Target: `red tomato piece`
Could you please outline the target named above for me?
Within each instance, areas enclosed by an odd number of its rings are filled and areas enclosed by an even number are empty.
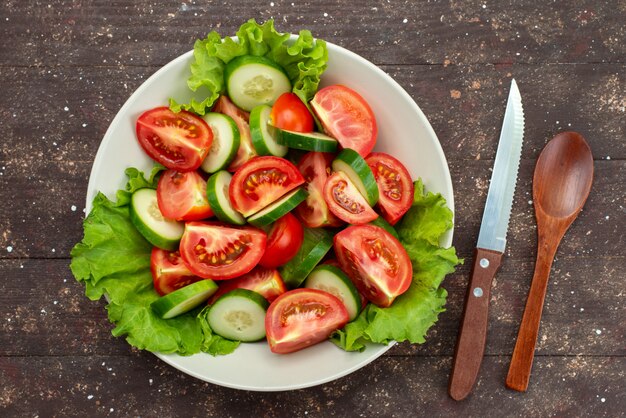
[[[350,226],[334,236],[334,249],[342,269],[350,278],[362,294],[373,303],[381,307],[387,307],[391,305],[395,298],[406,291],[411,284],[413,272],[411,261],[406,251],[400,242],[382,228],[372,225]]]
[[[402,216],[408,211],[412,204],[414,193],[414,187],[411,177],[406,168],[400,161],[388,154],[376,152],[370,154],[366,159],[367,164],[369,165],[375,177],[379,191],[379,199],[378,204],[384,219],[392,225],[395,225]]]
[[[189,112],[183,111],[175,113],[166,107],[158,107],[142,113],[136,123],[136,134],[140,145],[151,158],[168,168],[180,171],[192,171],[198,168],[210,150],[213,138],[213,134],[207,123],[199,117]]]
[[[228,171],[234,171],[250,159],[257,155],[252,142],[249,124],[249,113],[239,108],[233,104],[227,96],[221,95],[218,99],[212,110],[215,112],[221,113],[231,117],[235,122],[238,128],[240,135],[240,145],[235,157],[228,167]]]
[[[268,233],[267,243],[265,252],[259,263],[262,266],[268,268],[274,268],[282,265],[286,263],[296,255],[302,244],[304,237],[304,232],[302,226],[296,217],[290,213],[288,213],[272,224],[270,231]]]
[[[265,322],[267,338],[271,351],[275,353],[284,354],[297,351],[325,340],[336,330],[343,327],[349,320],[348,313],[343,303],[336,297],[329,293],[315,289],[301,288],[289,291],[278,297],[270,306],[266,315]]]
[[[282,294],[286,292],[286,287],[278,271],[274,269],[268,269],[258,266],[250,272],[239,277],[233,279],[220,282],[218,290],[211,298],[208,303],[212,304],[222,295],[230,291],[238,288],[251,290],[261,295],[271,303],[275,299]]]
[[[290,162],[282,158],[270,156],[265,156],[254,158],[243,165],[233,175],[229,188],[229,194],[233,207],[245,217],[252,215],[278,199],[291,190],[304,183],[304,179],[296,167]]]
[[[348,223],[358,225],[369,222],[377,218],[378,214],[372,209],[356,187],[344,173],[339,171],[334,173],[328,178],[324,187],[324,199],[331,212],[339,218]]]
[[[160,177],[157,187],[157,200],[159,208],[165,218],[188,221],[205,219],[214,216],[206,196],[206,182],[196,171],[188,172],[180,172],[173,170],[168,170]]]
[[[184,262],[191,272],[201,277],[216,280],[230,279],[247,273],[255,267],[264,253],[266,242],[266,234],[261,230],[248,226],[237,227],[215,222],[187,222],[180,244],[180,252]]]
[[[312,132],[314,128],[314,119],[306,106],[296,94],[288,92],[278,97],[272,107],[270,115],[270,120],[272,125],[281,129],[298,132]]]
[[[151,253],[150,267],[153,279],[154,287],[158,294],[162,296],[172,292],[178,289],[203,279],[191,273],[182,260],[179,251],[173,252],[154,247]]]
[[[351,89],[342,85],[331,85],[318,91],[310,103],[313,110],[323,126],[326,133],[338,140],[342,147],[354,149],[364,158],[371,152],[375,145],[378,131],[375,117],[369,105],[362,96]]]
[[[298,168],[302,174],[306,182],[305,187],[308,193],[306,200],[296,207],[295,213],[306,227],[313,228],[328,226],[333,227],[343,225],[342,221],[330,212],[323,196],[323,192],[326,181],[331,172],[331,164],[334,158],[333,154],[329,153],[313,152],[309,152],[302,157],[298,165]]]

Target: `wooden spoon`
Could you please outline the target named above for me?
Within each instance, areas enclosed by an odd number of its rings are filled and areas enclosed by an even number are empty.
[[[555,136],[546,146],[540,154],[534,173],[533,184],[533,195],[538,231],[538,249],[535,270],[506,381],[506,387],[519,391],[526,391],[528,385],[546,290],[551,267],[556,251],[563,236],[582,208],[590,192],[593,176],[593,159],[590,148],[582,136],[574,132],[564,132]]]

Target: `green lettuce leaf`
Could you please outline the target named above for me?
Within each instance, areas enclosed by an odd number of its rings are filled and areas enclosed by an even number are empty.
[[[438,245],[440,237],[452,226],[452,213],[447,207],[441,194],[425,193],[422,181],[418,180],[415,184],[414,203],[397,228],[398,235],[412,262],[413,268],[413,280],[408,290],[397,298],[389,308],[382,308],[369,303],[355,320],[333,334],[330,340],[343,349],[349,351],[363,351],[370,342],[386,344],[394,340],[400,342],[423,343],[428,329],[437,321],[439,313],[444,311],[447,293],[440,285],[447,274],[452,273],[459,262],[454,247],[442,248]]]
[[[72,260],[70,266],[75,278],[86,285],[86,296],[95,301],[106,295],[108,299],[107,311],[109,320],[116,325],[112,332],[115,336],[126,335],[126,340],[135,347],[155,352],[188,355],[204,351],[214,355],[231,353],[238,344],[213,335],[205,320],[198,316],[200,308],[166,321],[155,315],[149,305],[160,296],[153,288],[150,267],[150,256],[152,247],[136,230],[129,218],[129,204],[132,193],[141,188],[156,188],[159,173],[165,168],[157,165],[147,179],[140,170],[131,167],[125,171],[129,179],[125,189],[117,191],[117,201],[113,202],[100,193],[94,198],[92,210],[84,222],[84,239],[71,250]]]
[[[213,31],[203,40],[196,41],[194,48],[194,61],[191,65],[191,75],[187,82],[188,86],[199,98],[194,97],[187,103],[180,103],[170,98],[170,108],[175,112],[182,110],[189,110],[201,115],[205,114],[225,90],[224,71],[225,65],[234,58],[244,55],[264,56],[274,61],[284,69],[292,84],[292,91],[306,103],[313,97],[318,87],[321,75],[327,67],[328,55],[326,42],[322,40],[315,40],[309,30],[301,30],[297,39],[293,43],[289,42],[290,34],[277,32],[271,19],[260,25],[253,18],[248,21],[243,24],[237,32],[237,40],[227,37],[223,39],[217,32]]]

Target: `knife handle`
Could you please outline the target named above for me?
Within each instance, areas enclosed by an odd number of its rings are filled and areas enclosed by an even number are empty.
[[[503,253],[476,247],[473,267],[467,290],[464,309],[455,352],[449,385],[449,395],[456,400],[462,400],[470,393],[478,374],[483,356],[486,340],[491,283],[501,263]]]

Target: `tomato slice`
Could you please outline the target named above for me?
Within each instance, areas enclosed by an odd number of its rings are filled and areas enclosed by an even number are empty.
[[[261,295],[271,303],[275,299],[282,294],[286,292],[286,287],[278,271],[274,269],[268,269],[258,266],[248,273],[233,279],[220,282],[218,290],[209,300],[209,304],[213,303],[222,295],[230,291],[238,288],[251,290]]]
[[[266,242],[266,234],[261,230],[250,226],[236,227],[215,222],[187,222],[180,244],[180,252],[183,260],[191,272],[203,278],[209,278],[215,280],[223,280],[241,276],[254,268],[264,253]]]
[[[295,213],[306,227],[313,228],[328,226],[334,227],[342,225],[342,221],[329,211],[328,207],[323,197],[324,186],[331,171],[331,164],[335,155],[330,153],[310,152],[303,156],[298,164],[298,168],[302,174],[306,182],[305,187],[308,193],[306,200],[296,207]]]
[[[270,120],[272,125],[281,129],[298,132],[312,132],[314,128],[314,119],[306,106],[296,94],[288,92],[278,97],[272,107],[270,115]]]
[[[240,144],[235,157],[228,167],[228,171],[234,171],[250,159],[257,155],[252,142],[249,124],[249,113],[239,108],[225,95],[221,95],[218,99],[212,110],[215,112],[221,113],[231,117],[235,122],[238,128],[240,135]]]
[[[392,225],[395,225],[402,216],[408,211],[412,204],[414,192],[414,186],[409,173],[405,166],[398,160],[389,154],[376,152],[369,155],[366,159],[367,164],[369,165],[376,179],[379,191],[379,199],[378,204],[384,219]]]
[[[302,226],[296,217],[290,213],[288,213],[272,224],[270,231],[268,233],[267,243],[265,252],[259,263],[262,266],[269,268],[274,268],[282,265],[286,263],[296,255],[302,244],[304,237],[304,232]]]
[[[189,112],[183,111],[175,113],[166,107],[158,107],[142,113],[136,123],[136,133],[139,143],[146,153],[154,160],[168,168],[180,171],[192,171],[198,168],[210,150],[213,138],[213,134],[207,123],[199,117]]]
[[[304,179],[296,167],[290,162],[282,158],[270,156],[265,156],[252,159],[239,168],[233,175],[229,188],[229,194],[233,207],[245,217],[252,215],[278,199],[286,193],[304,183]]]
[[[171,219],[182,220],[188,221],[205,219],[214,216],[207,199],[206,188],[206,182],[196,171],[188,172],[179,172],[175,170],[168,170],[160,177],[157,187],[157,200],[159,208],[164,217]]]
[[[363,97],[351,89],[342,85],[331,85],[318,91],[310,103],[314,112],[318,117],[326,133],[338,140],[342,147],[354,149],[364,158],[371,152],[375,145],[378,131],[375,117],[370,107]]]
[[[378,214],[370,207],[368,203],[345,173],[339,171],[332,174],[327,180],[323,192],[325,201],[331,212],[344,221],[356,225],[363,224],[371,221],[377,218]]]
[[[413,274],[411,261],[406,251],[399,241],[383,229],[373,225],[350,226],[334,236],[334,247],[337,257],[342,269],[350,278],[365,297],[373,303],[381,307],[387,307],[391,305],[395,298],[406,291],[410,286]]]
[[[278,297],[270,306],[267,312],[265,322],[267,338],[271,351],[275,353],[284,354],[297,351],[325,340],[336,330],[343,327],[349,320],[348,313],[344,305],[338,298],[331,294],[320,290],[302,288],[289,291]]]
[[[154,287],[158,294],[162,296],[195,282],[203,279],[193,274],[186,266],[182,260],[179,251],[173,252],[154,247],[151,253],[150,267],[153,279]]]

